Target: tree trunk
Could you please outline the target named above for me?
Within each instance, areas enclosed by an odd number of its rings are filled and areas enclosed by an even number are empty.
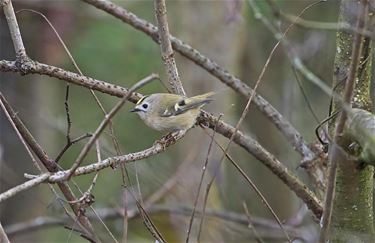
[[[336,181],[336,185],[329,238],[331,242],[373,242],[374,238],[373,215],[373,178],[374,168],[371,166],[361,167],[357,160],[349,159],[342,155],[342,159],[338,160]],[[372,106],[370,94],[372,56],[372,40],[368,37],[362,37],[362,46],[358,70],[355,77],[356,83],[352,106],[371,111]],[[333,86],[337,92],[341,97],[349,71],[351,62],[351,55],[353,46],[354,34],[347,31],[342,30],[337,33],[337,44],[336,55],[334,65],[334,71]],[[361,3],[364,4],[365,1],[355,1],[345,0],[341,2],[339,21],[341,23],[348,23],[355,28]],[[367,16],[371,18],[372,13],[365,16],[360,16],[363,20],[369,22]],[[336,100],[333,105],[334,110],[338,109],[340,106]],[[333,131],[335,125],[333,122],[330,126],[330,130]]]

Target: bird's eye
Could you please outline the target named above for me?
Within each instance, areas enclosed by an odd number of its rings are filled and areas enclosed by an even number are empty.
[[[149,108],[148,107],[148,104],[144,104],[141,106],[145,109]]]

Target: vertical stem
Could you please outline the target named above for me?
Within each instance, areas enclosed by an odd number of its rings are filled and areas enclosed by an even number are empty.
[[[186,95],[179,76],[170,39],[170,35],[169,30],[167,18],[167,11],[166,7],[165,0],[155,0],[155,10],[158,27],[159,39],[161,48],[161,52],[162,58],[170,86],[173,92],[180,95]]]
[[[17,59],[18,58],[23,58],[27,56],[26,53],[22,39],[18,24],[12,4],[11,0],[0,0],[0,4],[3,8],[4,12],[9,28],[11,36],[15,50]]]

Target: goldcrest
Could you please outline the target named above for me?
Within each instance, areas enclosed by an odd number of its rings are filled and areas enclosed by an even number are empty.
[[[134,108],[130,112],[136,112],[146,125],[158,131],[166,131],[171,132],[190,129],[195,124],[201,108],[212,100],[211,96],[213,96],[215,92],[210,92],[208,93],[188,98],[184,96],[166,93],[157,93],[147,96],[145,96],[139,100]]]

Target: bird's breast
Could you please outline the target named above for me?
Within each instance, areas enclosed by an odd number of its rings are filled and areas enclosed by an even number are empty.
[[[154,116],[145,116],[141,117],[148,126],[156,130],[161,131],[166,131],[171,132],[181,130],[186,130],[190,128],[195,124],[197,116],[199,115],[200,110],[198,109],[192,109],[180,114],[174,116],[164,117],[156,115]]]

